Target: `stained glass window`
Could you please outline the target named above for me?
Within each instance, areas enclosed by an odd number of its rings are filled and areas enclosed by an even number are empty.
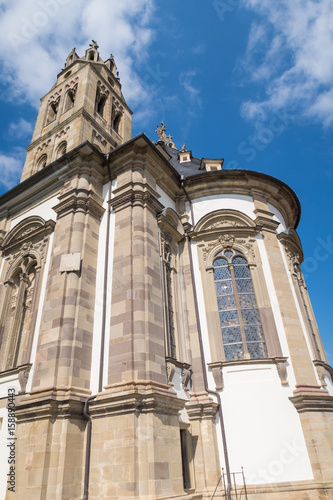
[[[264,358],[267,357],[267,351],[254,291],[250,272],[247,261],[243,256],[232,250],[227,250],[219,253],[213,264],[218,307],[222,336],[226,361],[238,360],[247,357],[254,359]]]

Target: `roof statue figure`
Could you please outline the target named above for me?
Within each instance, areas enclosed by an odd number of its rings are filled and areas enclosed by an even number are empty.
[[[96,50],[99,48],[99,47],[96,41],[92,40],[92,43],[88,45],[90,46],[90,47]]]
[[[165,145],[175,149],[177,149],[173,141],[172,140],[173,137],[170,135],[167,136],[166,133],[166,128],[164,122],[161,122],[161,126],[157,126],[156,133],[158,134],[159,140],[158,142],[163,142]]]

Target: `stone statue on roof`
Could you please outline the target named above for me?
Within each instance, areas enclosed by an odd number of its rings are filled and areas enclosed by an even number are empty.
[[[159,138],[158,142],[162,142],[166,145],[175,149],[177,149],[173,141],[172,140],[173,137],[170,135],[166,135],[166,128],[164,122],[161,122],[161,126],[157,126],[156,133],[157,133]]]
[[[90,47],[96,50],[99,48],[99,47],[96,41],[92,40],[92,43],[88,45],[90,46]]]

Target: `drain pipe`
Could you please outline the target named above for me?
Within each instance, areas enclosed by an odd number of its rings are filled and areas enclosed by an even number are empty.
[[[84,495],[82,500],[88,500],[89,492],[89,483],[90,467],[91,445],[91,438],[92,424],[91,417],[88,411],[89,402],[95,398],[96,394],[89,397],[85,400],[83,412],[84,417],[87,419],[87,427],[86,450],[85,465],[84,488]]]
[[[111,206],[108,203],[107,214],[107,222],[105,250],[104,276],[103,291],[102,322],[100,357],[100,363],[99,378],[98,391],[102,393],[103,385],[104,357],[105,343],[106,310],[107,306],[107,282],[109,263],[109,249],[110,227]],[[84,404],[83,415],[87,422],[86,454],[85,461],[84,490],[84,495],[82,500],[88,500],[89,494],[90,456],[91,458],[91,445],[92,423],[91,417],[88,411],[90,401],[96,398],[97,394],[87,397]],[[109,159],[109,152],[106,156],[106,162],[109,182],[108,197],[109,201],[111,198],[112,190],[111,173]]]
[[[194,268],[190,236],[187,234],[187,238],[189,250],[190,266],[192,277],[192,283],[194,299],[196,320],[197,324],[201,357],[201,361],[204,383],[206,392],[215,396],[218,401],[218,408],[224,453],[225,466],[228,482],[227,495],[227,499],[231,500],[231,479],[229,459],[227,447],[226,435],[223,416],[221,400],[220,394],[216,391],[210,390],[208,386],[208,382],[206,368],[206,364],[203,343],[198,303],[197,293],[194,278]],[[183,190],[190,207],[192,223],[194,229],[194,215],[193,206],[185,186],[185,180],[184,176],[181,176],[180,181],[180,185]]]

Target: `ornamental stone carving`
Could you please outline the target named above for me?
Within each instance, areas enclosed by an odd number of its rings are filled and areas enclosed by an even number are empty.
[[[171,361],[167,360],[166,363],[166,367],[167,379],[168,385],[173,386],[173,380],[175,373],[175,368],[176,370],[175,364]]]
[[[202,249],[203,259],[205,261],[209,260],[209,255],[213,255],[224,249],[233,249],[242,253],[247,257],[250,265],[253,265],[255,261],[254,239],[249,237],[245,239],[241,237],[227,233],[219,236],[216,241],[207,242],[206,240],[201,240],[198,245]]]
[[[190,390],[189,386],[191,379],[192,374],[192,370],[186,364],[186,368],[185,366],[183,366],[182,371],[182,386],[184,390],[186,392]]]
[[[233,246],[235,242],[235,238],[233,235],[225,234],[218,238],[218,241],[224,248],[233,247]]]
[[[240,224],[235,221],[224,219],[225,220],[218,221],[210,225],[209,225],[207,229],[215,229],[225,227],[240,227]]]

